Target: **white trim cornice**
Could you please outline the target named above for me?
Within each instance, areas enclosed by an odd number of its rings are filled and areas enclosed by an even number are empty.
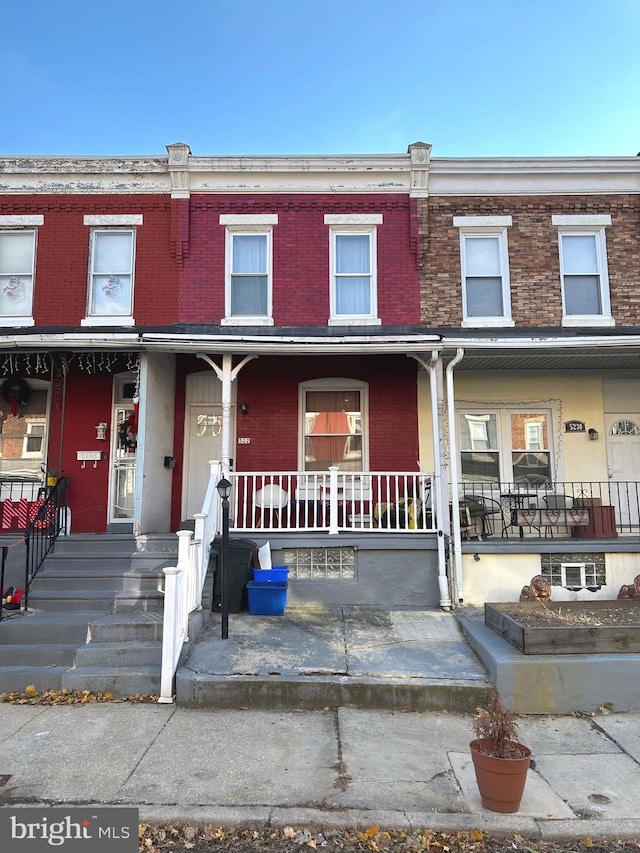
[[[542,158],[436,158],[431,160],[429,179],[429,196],[559,195],[640,193],[640,157],[582,158]]]

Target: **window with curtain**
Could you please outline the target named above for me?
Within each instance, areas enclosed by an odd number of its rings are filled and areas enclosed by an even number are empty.
[[[566,315],[601,315],[603,311],[602,291],[597,239],[596,234],[560,234],[564,303]]]
[[[611,225],[611,214],[553,214],[552,223],[558,227],[559,256],[563,307],[563,326],[582,326],[587,319],[590,325],[613,326],[615,322],[611,312],[607,262],[606,227]]]
[[[303,392],[304,410],[304,471],[326,471],[331,465],[336,465],[343,471],[360,471],[363,467],[363,419],[361,390],[353,388],[333,389],[327,387],[318,390],[308,389]]]
[[[335,234],[335,268],[334,272],[335,290],[335,313],[339,315],[371,315],[371,234]]]
[[[460,229],[461,279],[463,324],[470,327],[495,326],[514,326],[511,313],[508,244],[508,228],[513,224],[511,215],[497,216],[453,216],[453,225]]]
[[[1,231],[0,236],[0,317],[28,317],[32,316],[34,271],[36,238],[36,231]]]
[[[133,312],[133,279],[135,232],[131,230],[113,230],[93,230],[91,237],[90,276],[88,313],[90,317],[102,316],[109,317],[115,316],[131,317]]]
[[[269,309],[269,259],[268,234],[247,234],[233,233],[231,237],[231,308],[230,312],[232,316],[267,316]]]
[[[465,270],[464,281],[466,317],[502,317],[504,313],[503,280],[501,265],[501,254],[500,239],[499,235],[475,236],[464,235],[464,266]]]

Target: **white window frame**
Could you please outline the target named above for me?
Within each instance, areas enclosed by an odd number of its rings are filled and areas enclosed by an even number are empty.
[[[377,255],[377,226],[383,224],[383,214],[325,214],[324,223],[329,226],[329,266],[330,314],[328,322],[328,326],[381,325],[381,320],[378,316]],[[337,236],[346,235],[369,236],[370,269],[369,276],[369,314],[338,314],[336,304],[337,281],[336,268],[336,246]]]
[[[31,295],[29,311],[22,314],[0,314],[0,327],[25,327],[35,325],[33,314],[33,309],[35,294],[35,286],[37,243],[38,236],[37,227],[44,224],[44,215],[8,215],[0,215],[0,235],[7,233],[31,234],[33,238],[32,260],[30,276],[31,280]],[[0,311],[2,303],[0,300]]]
[[[513,452],[511,422],[512,416],[524,413],[543,416],[546,422],[548,439],[548,447],[537,450],[530,449],[531,453],[538,452],[548,454],[549,458],[551,482],[560,479],[559,462],[554,453],[554,442],[558,440],[553,431],[555,411],[547,406],[532,403],[519,405],[496,405],[489,402],[485,405],[466,405],[462,403],[456,407],[456,430],[458,438],[458,459],[460,483],[464,485],[462,465],[463,453],[473,452],[474,448],[464,450],[460,430],[460,420],[463,415],[496,415],[496,448],[488,447],[487,452],[498,454],[498,468],[499,482],[495,484],[486,483],[489,489],[497,488],[502,484],[512,484],[514,479],[513,464]],[[483,448],[475,448],[475,452],[482,452]],[[535,484],[531,484],[531,490],[537,488]],[[542,435],[542,427],[539,434]]]
[[[512,224],[512,216],[455,216],[452,224],[459,229],[461,262],[461,276],[463,327],[477,328],[490,327],[513,327],[515,323],[512,317],[511,308],[508,245],[508,229]],[[494,316],[479,316],[469,315],[467,307],[467,271],[466,248],[467,240],[479,237],[492,237],[498,240],[502,294],[503,314]]]
[[[81,321],[81,326],[131,326],[135,325],[133,310],[135,295],[135,267],[137,234],[136,227],[143,224],[143,214],[127,214],[119,215],[98,214],[84,216],[84,225],[90,227],[89,262],[86,311],[86,316]],[[129,311],[125,314],[98,314],[91,311],[93,295],[94,257],[97,233],[119,232],[131,234],[131,249],[130,272],[131,282]]]
[[[562,302],[563,310],[562,325],[566,327],[588,326],[612,326],[616,324],[611,312],[605,228],[611,224],[611,216],[607,214],[586,215],[552,215],[552,224],[558,227],[558,248],[560,264]],[[601,308],[601,314],[567,315],[565,300],[565,278],[562,239],[565,236],[589,236],[594,238],[595,242],[598,271]]]
[[[273,226],[278,225],[278,214],[221,214],[219,218],[219,224],[225,226],[225,316],[221,321],[221,325],[250,326],[273,326]],[[265,315],[232,315],[232,276],[233,240],[235,236],[255,236],[262,235],[266,238],[267,311]]]
[[[300,383],[299,388],[299,401],[298,405],[299,419],[298,433],[299,437],[298,456],[298,471],[305,471],[305,448],[306,426],[305,422],[306,408],[306,391],[358,391],[360,395],[361,418],[362,454],[362,471],[369,471],[369,385],[365,382],[342,378],[322,378]],[[309,471],[310,474],[322,472]]]
[[[37,420],[29,420],[26,424],[26,431],[23,437],[23,441],[22,458],[40,459],[44,458],[43,452],[45,447],[46,433],[46,418],[41,418]],[[28,440],[33,437],[38,437],[41,439],[39,451],[27,451]],[[33,431],[33,427],[38,427],[42,429],[41,435]]]

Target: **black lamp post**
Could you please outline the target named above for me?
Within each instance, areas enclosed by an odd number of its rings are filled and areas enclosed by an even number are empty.
[[[232,485],[224,476],[218,483],[216,487],[222,501],[222,542],[221,565],[221,598],[222,626],[221,639],[228,639],[228,624],[229,604],[228,585],[229,529],[229,498],[231,494]]]

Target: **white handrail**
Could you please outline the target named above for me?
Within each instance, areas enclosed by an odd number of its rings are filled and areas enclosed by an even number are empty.
[[[201,512],[194,515],[194,531],[178,530],[178,551],[177,566],[164,568],[165,582],[162,648],[161,683],[159,703],[173,703],[173,685],[176,669],[185,642],[188,641],[189,613],[202,608],[202,594],[207,573],[211,545],[218,527],[219,513],[219,503],[216,487],[221,470],[219,461],[211,461],[210,466],[210,477]]]

